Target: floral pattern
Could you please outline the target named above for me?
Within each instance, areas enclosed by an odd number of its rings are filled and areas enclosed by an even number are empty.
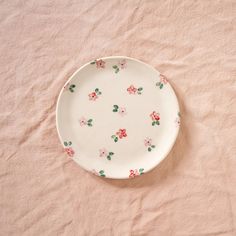
[[[150,115],[150,116],[152,120],[152,126],[159,125],[160,125],[160,114],[155,111],[153,111]]]
[[[90,64],[94,65],[92,64],[96,64],[97,69],[98,68],[100,68],[104,69],[105,67],[106,62],[101,59],[97,59],[99,60],[95,60],[90,63]]]
[[[126,59],[124,59],[117,61],[113,64],[107,63],[101,59],[97,59],[89,63],[95,68],[100,69],[104,69],[109,66],[113,73],[117,73],[127,68],[127,63]],[[118,151],[112,146],[110,148],[104,144],[102,144],[100,149],[97,147],[97,155],[103,159],[110,161],[115,157],[119,155]],[[126,86],[121,89],[125,93],[125,99],[129,100],[130,96],[128,95],[141,95],[146,87],[140,87],[134,82],[129,82]],[[109,114],[116,113],[123,117],[127,115],[127,107],[130,114],[129,106],[122,106],[125,104],[118,104],[110,103],[110,107],[107,107]],[[148,152],[154,152],[158,143],[153,142],[152,138],[143,136],[141,139],[141,149],[145,150]],[[120,140],[128,137],[127,132],[125,128],[121,128],[114,132],[110,132],[112,145],[118,145],[116,143]],[[149,113],[146,113],[147,122],[151,117],[151,121],[149,120],[152,126],[160,126],[160,114],[156,111],[151,110],[157,108],[152,108],[149,112],[153,111],[147,118]],[[92,87],[89,94],[85,94],[85,98],[89,99],[91,101],[96,101],[102,94],[100,88]],[[159,75],[159,80],[155,81],[153,85],[155,87],[156,84],[157,90],[163,89],[168,82],[167,78],[162,74]],[[144,168],[139,168],[135,167],[138,169],[131,169],[126,170],[126,174],[131,178],[144,174]],[[72,146],[72,141],[64,141],[64,149],[68,156],[73,157],[75,156],[75,152]],[[83,116],[78,120],[81,127],[86,126],[93,127],[93,119]],[[64,87],[65,90],[74,93],[76,90],[76,85],[68,82]],[[97,175],[102,177],[106,177],[105,170],[101,169],[94,170],[93,168],[93,173]],[[180,126],[180,114],[178,111],[178,116],[172,118],[172,122],[175,122],[176,127]],[[102,91],[105,93],[105,87],[104,90],[101,86]],[[162,113],[162,120],[166,117],[164,117]],[[131,138],[131,129],[129,132]],[[124,118],[119,121],[126,120]],[[110,110],[113,104],[112,111]],[[146,96],[146,89],[144,94]],[[124,125],[123,127],[128,128]],[[115,75],[113,74],[113,78]],[[138,85],[142,85],[142,83]],[[90,106],[93,107],[93,105]]]
[[[97,99],[98,99],[98,98],[102,93],[97,87],[94,91],[94,92],[91,93],[87,96],[89,96],[89,100],[94,101]]]
[[[161,90],[163,88],[164,84],[167,84],[168,82],[167,78],[163,75],[161,73],[160,76],[160,81],[156,83],[156,86],[160,88]]]
[[[76,86],[77,85],[73,84],[67,83],[64,87],[64,89],[73,93]]]
[[[121,70],[119,69],[125,69],[127,67],[127,63],[125,59],[123,59],[119,61],[117,65],[113,65],[113,70],[114,68],[115,73],[117,73]]]
[[[92,169],[92,173],[98,176],[105,177],[106,177],[105,172],[104,170],[100,170],[98,173],[95,169]]]
[[[111,136],[111,138],[115,141],[113,142],[118,142],[118,140],[123,138],[126,137],[127,137],[126,129],[119,129],[116,133],[116,134]]]
[[[133,86],[135,85],[130,85],[127,89],[127,90],[129,94],[133,94],[133,95],[137,94],[141,95],[142,93],[143,88],[141,87],[137,88]]]
[[[105,157],[109,160],[111,160],[111,158],[114,154],[114,152],[108,152],[107,149],[103,148],[99,150],[99,156],[101,157]]]
[[[113,105],[113,112],[118,112],[119,115],[124,116],[127,114],[126,109],[125,107],[120,107],[117,105]]]
[[[175,120],[176,127],[180,126],[180,116],[181,118],[180,112],[178,112],[178,116]]]
[[[66,140],[64,143],[65,149],[64,147],[65,152],[69,155],[67,156],[73,157],[75,153],[71,146],[72,144],[72,142],[70,141],[67,142]]]
[[[144,169],[142,168],[138,169],[140,170],[134,169],[136,170],[130,170],[129,178],[133,178],[140,175],[144,174]]]
[[[81,127],[82,126],[87,126],[92,127],[93,125],[92,124],[93,120],[91,119],[87,119],[89,120],[85,119],[87,118],[81,117],[79,121]]]
[[[146,146],[148,151],[151,152],[153,148],[154,150],[155,146],[155,145],[152,144],[152,139],[147,137],[144,141],[144,145]]]

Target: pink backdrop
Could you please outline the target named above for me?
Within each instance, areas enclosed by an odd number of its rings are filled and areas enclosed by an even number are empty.
[[[53,235],[106,236],[141,235],[145,236],[174,235],[194,236],[207,235],[222,235],[227,236],[236,235],[236,68],[236,0],[210,1],[182,0],[156,1],[105,1],[78,1],[23,0],[21,1],[0,1],[0,71],[1,76],[0,105],[0,147],[0,235]],[[75,70],[89,60],[110,55],[125,55],[139,59],[151,64],[168,77],[176,92],[180,102],[182,117],[182,126],[175,146],[166,159],[151,172],[137,179],[123,181],[103,179],[93,176],[79,167],[65,155],[59,142],[55,125],[55,107],[58,94],[64,83]]]

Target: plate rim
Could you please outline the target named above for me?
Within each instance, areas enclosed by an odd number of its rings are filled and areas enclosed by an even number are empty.
[[[57,98],[55,120],[56,118],[56,128],[60,143],[64,148],[63,141],[63,140],[59,130],[58,118],[59,114],[59,105],[62,94],[64,90],[64,86],[70,82],[79,71],[90,64],[95,59],[92,59],[75,70],[75,71],[66,81],[61,89],[59,94]],[[161,158],[157,159],[157,160],[154,165],[150,166],[150,168],[146,168],[144,172],[144,174],[145,174],[151,171],[161,163],[169,154],[173,147],[176,142],[179,132],[180,128],[180,124],[175,130],[175,134],[173,139],[169,146],[168,150],[163,154]],[[101,60],[114,59],[126,59],[138,62],[146,66],[155,72],[161,74],[155,67],[141,60],[132,57],[124,56],[120,56],[116,55],[118,56],[110,56],[100,57],[95,60],[103,59]],[[169,82],[170,88],[170,90],[173,94],[176,99],[177,110],[178,110],[181,115],[179,101],[175,91],[174,90],[171,84]],[[78,165],[83,169],[87,171],[92,174],[94,174],[91,169],[88,168],[83,165],[73,158],[70,158]],[[127,176],[106,176],[102,178],[113,179],[130,179],[127,173]],[[181,117],[179,117],[180,121],[181,124]],[[96,175],[100,178],[102,176]],[[134,178],[138,177],[140,176],[134,176],[136,177]]]

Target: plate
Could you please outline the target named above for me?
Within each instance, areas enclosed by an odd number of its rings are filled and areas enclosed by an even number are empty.
[[[94,60],[84,65],[73,74],[62,89],[57,102],[56,118],[57,128],[60,140],[67,155],[86,170],[102,177],[119,179],[132,178],[141,175],[157,166],[167,155],[171,149],[176,139],[179,130],[180,120],[179,105],[175,94],[166,77],[160,73],[150,65],[132,58],[121,56],[112,56]]]

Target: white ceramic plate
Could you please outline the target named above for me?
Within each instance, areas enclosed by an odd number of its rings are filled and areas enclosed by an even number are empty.
[[[152,169],[165,158],[171,149],[176,139],[178,133],[180,121],[179,108],[178,101],[172,88],[165,77],[152,67],[136,59],[120,56],[114,56],[95,60],[86,64],[76,71],[67,82],[61,91],[58,99],[56,115],[58,133],[62,144],[68,156],[85,169],[103,177],[120,179],[138,176]]]

